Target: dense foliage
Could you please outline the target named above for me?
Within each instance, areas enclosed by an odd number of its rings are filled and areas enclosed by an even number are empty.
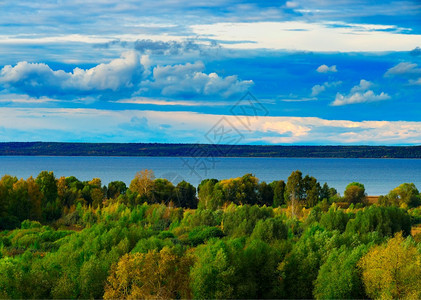
[[[107,299],[148,298],[204,298],[208,299],[229,298],[390,298],[414,299],[420,298],[421,274],[421,246],[418,225],[421,221],[420,194],[413,184],[403,184],[379,200],[378,204],[368,205],[363,184],[351,182],[344,198],[326,184],[321,185],[315,178],[296,171],[285,181],[261,182],[251,174],[227,180],[206,179],[197,188],[184,181],[174,185],[166,179],[155,179],[152,170],[138,172],[128,188],[122,181],[111,182],[105,187],[97,177],[89,181],[80,181],[74,177],[58,178],[51,172],[41,172],[36,178],[20,179],[6,174],[0,181],[0,298],[103,298]]]

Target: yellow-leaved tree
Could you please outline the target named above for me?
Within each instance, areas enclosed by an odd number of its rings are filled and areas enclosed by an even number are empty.
[[[131,181],[129,189],[133,192],[137,192],[140,196],[145,195],[146,195],[152,190],[154,182],[153,181],[155,178],[153,170],[150,170],[146,169],[136,173],[135,178]]]
[[[137,253],[124,255],[118,262],[112,266],[105,289],[104,299],[168,299],[191,298],[191,291],[189,285],[189,274],[190,268],[193,264],[193,256],[188,254],[181,256],[173,253],[169,248],[165,247],[160,251],[151,251],[147,253]]]
[[[398,233],[385,244],[376,246],[369,251],[366,255],[362,257],[358,264],[362,271],[363,280],[367,295],[374,299],[421,299],[421,255],[417,250],[416,246],[403,238],[401,233]]]

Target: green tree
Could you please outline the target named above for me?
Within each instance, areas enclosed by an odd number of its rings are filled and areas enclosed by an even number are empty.
[[[281,260],[280,249],[271,246],[261,240],[257,239],[250,242],[243,251],[242,258],[241,272],[238,276],[242,279],[239,284],[239,298],[266,299],[276,299],[285,298],[285,294],[284,291],[279,283],[279,273],[277,267]]]
[[[314,207],[319,201],[321,190],[320,184],[317,182],[316,178],[306,175],[303,180],[304,192],[304,196],[307,208],[308,207]]]
[[[213,199],[220,203],[233,203],[241,205],[246,204],[250,204],[252,205],[257,204],[258,198],[258,179],[251,174],[246,174],[243,176],[238,178],[228,179],[222,180],[215,184],[215,189],[213,195]]]
[[[20,222],[26,219],[29,219],[29,212],[31,209],[31,204],[28,192],[28,189],[26,181],[22,179],[18,180],[13,186],[13,190],[11,196],[9,206],[9,214],[17,217]]]
[[[316,299],[363,299],[367,298],[364,291],[364,287],[361,278],[361,272],[357,265],[357,264],[360,259],[367,251],[367,246],[363,245],[350,249],[344,245],[339,248],[334,248],[329,255],[325,263],[321,266],[316,280],[313,294]]]
[[[216,179],[205,179],[199,184],[198,189],[198,200],[199,198],[198,208],[205,209],[210,209],[214,210],[218,208],[219,206],[223,204],[217,202],[217,200],[215,194],[215,186],[218,182],[218,180]]]
[[[386,197],[382,198],[382,202],[379,198],[379,204],[389,206],[392,205],[397,206],[412,207],[416,207],[421,204],[421,200],[419,192],[415,185],[412,183],[403,183],[391,191],[389,193]]]
[[[288,235],[288,228],[280,218],[270,218],[258,221],[250,237],[253,241],[255,239],[259,239],[267,243],[271,243],[281,239],[286,239]]]
[[[270,207],[260,207],[256,205],[251,206],[249,205],[240,206],[230,205],[224,214],[222,221],[222,225],[224,233],[230,236],[235,237],[249,236],[253,231],[258,221],[273,217],[273,209]]]
[[[123,195],[126,193],[127,189],[127,187],[125,183],[121,181],[113,181],[109,183],[107,189],[107,198],[110,199],[115,199],[119,197],[117,196]]]
[[[320,200],[327,199],[325,200],[329,200],[331,196],[330,193],[330,189],[327,183],[324,183],[320,191]]]
[[[18,227],[20,223],[19,219],[14,215],[9,213],[10,206],[12,202],[13,194],[13,188],[14,184],[18,181],[18,179],[9,175],[4,175],[0,181],[0,229],[12,229]]]
[[[258,186],[258,192],[257,190],[258,197],[257,204],[261,205],[272,206],[273,206],[274,193],[273,189],[271,185],[266,183],[267,182],[261,182]]]
[[[287,298],[302,299],[309,299],[313,297],[314,283],[317,278],[320,267],[322,265],[332,249],[336,248],[345,243],[337,232],[329,232],[315,225],[308,228],[302,235],[298,241],[294,244],[292,249],[285,258],[279,265],[280,277],[280,283],[285,290]]]
[[[57,183],[57,181],[53,172],[43,171],[37,176],[37,177],[35,181],[39,187],[41,192],[43,193],[44,197],[43,205],[47,203],[54,203],[58,196]]]
[[[151,190],[150,194],[148,197],[151,203],[159,203],[168,204],[172,201],[173,203],[176,198],[175,189],[175,188],[173,184],[169,181],[167,179],[163,179],[159,178],[160,179],[155,179],[153,182],[153,186]]]
[[[92,188],[90,192],[90,197],[92,200],[92,207],[96,208],[98,207],[102,207],[102,205],[104,198],[104,193],[102,189],[100,188],[94,187],[96,188]]]
[[[271,183],[269,184],[272,186],[273,192],[273,207],[278,207],[285,203],[285,201],[284,197],[286,185],[284,181],[282,180],[278,180],[280,181],[274,181]]]
[[[176,197],[178,201],[178,205],[181,207],[196,209],[198,205],[198,200],[196,196],[196,189],[194,186],[187,182],[183,180],[183,181],[179,182],[176,187],[175,189]]]
[[[43,171],[36,177],[35,181],[39,187],[44,197],[42,202],[43,214],[43,219],[47,221],[53,221],[61,216],[62,204],[58,198],[57,181],[53,172]]]
[[[333,207],[331,207],[328,212],[322,215],[320,219],[320,225],[327,229],[331,231],[335,230],[339,230],[340,232],[344,232],[346,228],[348,222],[350,218],[342,209],[338,209]]]
[[[361,210],[356,213],[355,219],[350,219],[347,224],[346,231],[347,233],[364,235],[375,231],[382,236],[392,236],[396,233],[402,231],[405,237],[411,233],[411,224],[410,217],[405,210],[395,207],[386,207],[370,206]]]
[[[102,297],[104,293],[104,288],[108,274],[108,270],[104,264],[96,256],[92,256],[89,260],[84,262],[80,270],[80,282],[81,298],[90,299],[98,299]]]
[[[365,188],[363,184],[357,182],[353,182],[347,185],[344,193],[345,201],[349,203],[350,204],[356,204],[361,203],[365,204],[366,202],[366,197]]]
[[[292,215],[295,216],[296,210],[300,202],[304,201],[304,185],[303,181],[302,174],[299,170],[292,172],[288,179],[285,190],[285,200],[291,207]]]

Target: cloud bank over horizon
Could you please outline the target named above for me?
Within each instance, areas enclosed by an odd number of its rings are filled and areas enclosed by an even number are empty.
[[[357,122],[345,120],[330,120],[312,117],[279,117],[261,116],[251,120],[251,129],[240,119],[232,115],[207,114],[185,111],[176,111],[128,110],[116,111],[92,109],[20,108],[5,108],[0,113],[0,133],[3,141],[49,141],[52,134],[58,137],[57,141],[87,142],[150,142],[183,143],[211,143],[207,136],[214,136],[215,131],[215,124],[223,123],[226,131],[231,131],[231,135],[228,139],[215,137],[214,143],[219,144],[224,143],[229,144],[233,137],[238,138],[238,143],[249,144],[317,144],[321,143],[332,145],[336,144],[401,145],[421,143],[421,122],[393,121],[367,121]],[[11,119],[19,121],[11,127]],[[13,134],[14,138],[4,138],[8,134]],[[68,133],[74,130],[72,136],[69,140]],[[59,125],[52,128],[51,123]]]

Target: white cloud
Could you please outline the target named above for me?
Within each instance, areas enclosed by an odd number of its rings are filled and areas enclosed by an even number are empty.
[[[326,88],[324,85],[316,85],[312,87],[312,91],[311,95],[314,96],[316,96],[327,89]]]
[[[421,74],[421,68],[418,68],[418,64],[406,62],[402,62],[391,68],[385,73],[385,77],[389,77],[397,75],[406,75]]]
[[[338,81],[334,82],[326,82],[321,85],[316,85],[312,87],[312,91],[311,95],[314,96],[316,96],[321,93],[325,91],[327,88],[339,86],[339,85],[343,83],[341,81]]]
[[[193,33],[221,41],[238,42],[225,45],[225,47],[244,49],[259,49],[263,48],[270,49],[314,51],[317,52],[334,52],[338,51],[345,52],[384,51],[408,51],[408,49],[413,49],[421,44],[421,34],[405,34],[383,29],[398,29],[390,25],[379,25],[364,24],[364,25],[348,23],[332,23],[296,21],[285,21],[283,22],[231,22],[195,25],[191,26]]]
[[[3,68],[0,73],[0,81],[6,88],[18,90],[26,92],[30,95],[40,96],[47,95],[63,95],[69,93],[79,93],[97,91],[116,91],[124,89],[131,89],[139,83],[144,69],[136,52],[132,51],[123,53],[121,57],[106,64],[100,64],[90,69],[84,70],[76,67],[72,72],[66,72],[62,70],[54,71],[48,65],[41,63],[36,63],[20,62],[15,66],[8,65]]]
[[[353,87],[348,95],[343,95],[338,92],[334,101],[331,105],[334,106],[340,106],[349,104],[364,103],[381,101],[390,99],[391,97],[386,93],[382,92],[376,95],[373,91],[368,89],[372,86],[372,83],[363,79],[362,78],[359,85]]]
[[[142,83],[142,86],[148,90],[156,89],[161,90],[162,95],[167,96],[181,96],[189,98],[189,97],[202,96],[219,96],[226,98],[243,92],[253,85],[253,81],[249,80],[243,81],[238,79],[236,75],[221,77],[218,74],[214,73],[207,74],[203,72],[205,68],[204,64],[201,62],[197,62],[192,64],[188,63],[183,65],[156,66],[153,70],[153,80]]]
[[[66,72],[62,70],[52,70],[47,64],[39,63],[19,62],[16,66],[6,65],[0,72],[0,84],[10,92],[23,92],[35,97],[50,96],[61,98],[75,98],[80,99],[92,94],[100,97],[110,95],[121,97],[137,95],[149,95],[193,97],[207,97],[214,96],[226,98],[243,92],[254,84],[249,80],[239,80],[236,75],[222,77],[215,73],[204,73],[205,65],[201,62],[176,65],[157,66],[151,71],[152,62],[149,57],[144,55],[140,57],[134,50],[122,54],[122,56],[107,63],[103,63],[86,70],[76,68],[71,72]]]
[[[288,1],[285,3],[285,7],[289,9],[294,9],[300,6],[299,5],[297,2],[292,1]]]
[[[29,103],[39,103],[56,102],[60,102],[61,100],[54,99],[46,97],[34,98],[29,96],[25,94],[0,94],[0,102],[5,103],[24,103],[22,104]]]
[[[319,66],[316,71],[320,73],[326,73],[333,72],[337,72],[337,70],[336,65],[334,65],[330,66],[330,67],[324,64],[320,66]]]
[[[359,93],[359,92],[346,96],[343,95],[339,93],[336,96],[335,101],[331,104],[334,106],[340,106],[350,104],[373,102],[374,102],[391,99],[390,98],[390,97],[387,93],[381,92],[381,93],[377,95],[371,90],[370,90],[363,93]]]
[[[373,84],[369,81],[362,79],[361,78],[359,85],[355,86],[351,89],[351,94],[355,94],[354,93],[367,91],[372,85]]]
[[[391,68],[386,72],[384,76],[387,77],[400,76],[404,76],[409,79],[408,83],[411,85],[421,85],[421,69],[417,64],[413,63],[406,62],[402,62]]]
[[[232,102],[226,101],[194,101],[172,100],[167,100],[150,98],[142,97],[135,97],[128,99],[124,99],[116,101],[116,103],[123,103],[132,104],[147,105],[170,106],[183,106],[187,107],[208,106],[223,106],[232,105]]]

